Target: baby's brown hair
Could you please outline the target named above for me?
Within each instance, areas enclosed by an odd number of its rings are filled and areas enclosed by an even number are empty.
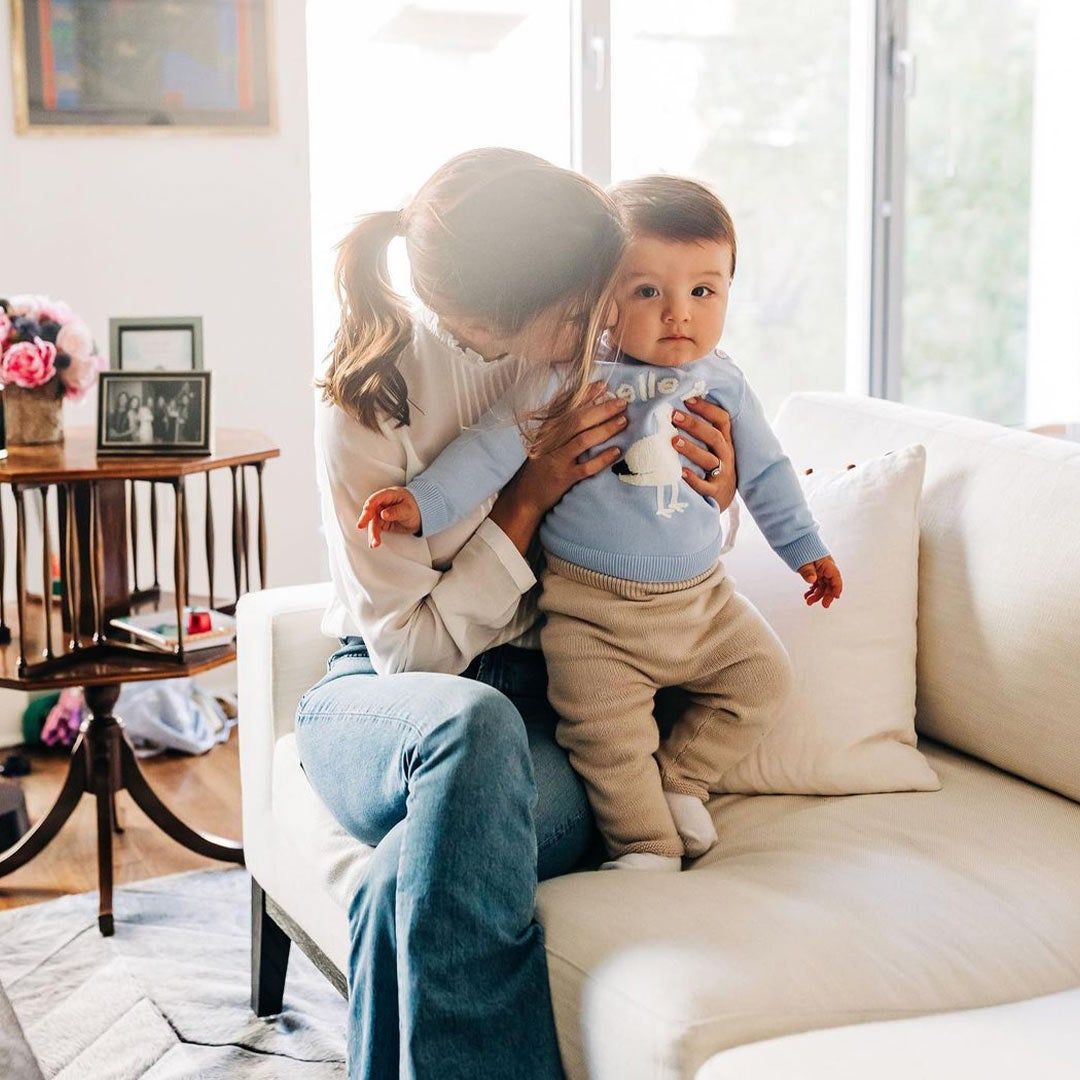
[[[621,213],[626,228],[631,236],[647,235],[676,242],[715,241],[730,244],[732,254],[731,273],[735,273],[737,244],[735,230],[731,216],[721,200],[704,184],[684,177],[656,174],[622,182],[609,188],[609,194]]]

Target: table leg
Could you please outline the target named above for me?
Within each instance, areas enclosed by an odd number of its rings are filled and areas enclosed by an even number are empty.
[[[120,823],[118,813],[115,795],[116,793],[112,792],[110,800],[110,812],[113,832],[119,835],[124,834],[124,829]]]
[[[13,872],[28,862],[43,850],[57,834],[75,809],[87,788],[87,779],[89,774],[88,747],[85,734],[80,733],[74,746],[67,775],[56,800],[44,818],[0,857],[0,877]]]
[[[121,728],[112,711],[120,692],[120,684],[110,684],[105,686],[87,687],[85,693],[87,704],[93,714],[85,726],[90,748],[91,768],[89,787],[96,801],[98,878],[99,882],[99,930],[103,936],[110,936],[115,932],[112,908],[113,894],[113,812],[115,793],[121,785],[119,746],[125,742]]]
[[[100,933],[104,936],[113,936],[114,926],[112,909],[113,887],[113,863],[110,794],[105,791],[97,791],[96,796],[98,865],[99,879],[99,913],[98,920]]]
[[[164,832],[183,846],[196,853],[211,858],[243,865],[244,858],[242,845],[214,835],[203,833],[190,827],[169,810],[149,785],[139,768],[134,752],[126,739],[121,739],[120,746],[122,784],[138,807]]]
[[[0,878],[24,865],[44,849],[69,818],[85,792],[93,794],[96,801],[99,890],[99,929],[104,937],[114,933],[112,905],[114,871],[113,860],[113,832],[122,832],[116,817],[115,793],[126,787],[135,803],[162,831],[192,851],[214,859],[244,865],[243,845],[190,828],[163,804],[140,771],[134,751],[124,735],[122,725],[112,712],[120,691],[120,684],[86,687],[85,697],[92,716],[85,722],[73,748],[67,775],[56,801],[44,818],[12,847],[0,855]]]

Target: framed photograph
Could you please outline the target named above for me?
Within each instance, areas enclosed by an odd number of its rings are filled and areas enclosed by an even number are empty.
[[[98,403],[97,450],[98,455],[205,455],[211,452],[211,403],[209,371],[176,374],[161,372],[130,373],[123,371],[101,372]]]
[[[266,132],[275,129],[271,63],[271,0],[214,0],[202,3],[152,0],[13,0],[13,71],[15,82],[16,129],[20,133],[63,130],[110,134],[181,129],[191,131]]]
[[[151,318],[110,318],[110,366],[117,370],[147,372],[182,372],[202,369],[203,363],[202,317],[155,317]]]

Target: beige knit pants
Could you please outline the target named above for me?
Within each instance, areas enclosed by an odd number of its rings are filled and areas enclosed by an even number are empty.
[[[663,792],[681,792],[705,799],[722,774],[752,751],[765,734],[790,687],[790,665],[783,646],[757,610],[735,591],[721,564],[688,582],[635,584],[572,565],[549,554],[539,606],[547,618],[540,635],[548,669],[548,698],[560,718],[556,737],[584,782],[599,827],[612,857],[635,851],[678,857],[685,853]],[[658,688],[682,686],[689,703],[662,745],[654,715],[654,698]]]

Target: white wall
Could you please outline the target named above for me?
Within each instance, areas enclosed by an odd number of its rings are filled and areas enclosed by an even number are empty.
[[[313,472],[312,425],[312,303],[307,94],[304,4],[283,1],[275,4],[278,129],[275,134],[250,136],[163,134],[127,136],[14,135],[8,3],[0,3],[0,293],[42,292],[64,299],[88,321],[103,351],[107,349],[109,316],[202,315],[204,322],[204,363],[213,370],[215,426],[260,429],[281,447],[282,457],[266,466],[270,585],[320,580],[325,574]],[[201,478],[191,485],[194,588],[203,582]],[[216,575],[219,596],[233,574],[223,549],[230,521],[223,502],[215,520],[220,550]],[[67,424],[93,424],[97,397],[91,396],[67,412]]]

